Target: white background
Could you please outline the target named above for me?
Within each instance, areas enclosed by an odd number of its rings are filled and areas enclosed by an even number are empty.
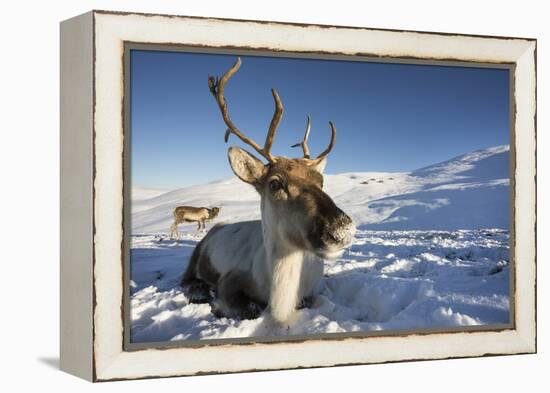
[[[346,389],[439,392],[548,390],[549,342],[546,335],[548,315],[548,292],[546,284],[548,249],[544,239],[549,239],[548,216],[548,180],[545,169],[549,166],[547,151],[549,137],[544,123],[547,110],[548,79],[545,72],[549,67],[549,23],[543,1],[408,1],[356,1],[304,2],[280,0],[275,2],[209,1],[78,1],[36,2],[20,0],[4,2],[0,15],[1,50],[0,55],[0,166],[1,170],[0,197],[1,270],[0,299],[0,391],[34,389],[85,391],[156,390],[179,389],[191,392],[195,389],[234,391],[294,391],[298,389],[342,392]],[[347,367],[109,383],[93,385],[58,371],[58,269],[59,107],[59,22],[92,9],[99,9],[327,24],[430,31],[530,37],[538,38],[538,223],[538,341],[539,355],[529,355]]]

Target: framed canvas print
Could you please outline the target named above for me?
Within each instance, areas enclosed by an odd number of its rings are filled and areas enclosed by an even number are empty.
[[[497,37],[160,15],[92,11],[61,23],[61,369],[89,380],[99,381],[495,355],[532,353],[536,351],[536,99],[536,39]]]

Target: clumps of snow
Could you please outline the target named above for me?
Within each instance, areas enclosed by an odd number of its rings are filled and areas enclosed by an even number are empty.
[[[338,260],[326,262],[321,291],[310,308],[299,310],[294,321],[287,327],[275,327],[264,314],[255,321],[213,317],[209,304],[190,304],[178,284],[193,248],[200,238],[187,235],[180,241],[168,240],[159,235],[132,236],[131,342],[150,342],[260,336],[275,336],[382,330],[401,330],[509,323],[509,236],[507,230],[495,229],[449,231],[380,231],[358,230],[353,245]]]
[[[432,314],[432,318],[436,321],[442,326],[455,326],[482,325],[478,318],[473,318],[467,315],[462,314],[458,312],[454,312],[451,307],[438,307]]]

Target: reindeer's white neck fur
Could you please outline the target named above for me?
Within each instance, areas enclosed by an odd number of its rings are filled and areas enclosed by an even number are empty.
[[[269,203],[262,200],[262,222],[263,236],[268,268],[271,274],[271,283],[269,303],[270,313],[275,322],[282,324],[290,322],[300,298],[303,288],[301,288],[302,283],[310,281],[304,279],[301,274],[308,274],[303,265],[307,257],[307,251],[296,247],[290,244],[282,235],[285,224],[280,217],[276,218],[274,213]]]
[[[290,322],[291,318],[294,313],[299,300],[301,279],[301,275],[303,268],[304,252],[299,250],[283,256],[276,257],[272,259],[272,278],[270,292],[270,300],[269,304],[271,316],[277,323],[282,324]]]

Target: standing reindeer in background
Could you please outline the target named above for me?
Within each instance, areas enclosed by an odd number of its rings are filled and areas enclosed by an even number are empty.
[[[290,323],[297,307],[312,300],[318,289],[323,272],[323,259],[335,258],[351,243],[354,230],[351,219],[343,212],[323,190],[323,172],[327,157],[335,144],[336,128],[330,123],[332,133],[329,146],[316,158],[311,158],[307,144],[310,127],[309,119],[303,141],[295,146],[302,146],[305,158],[295,159],[272,155],[271,150],[276,130],[283,114],[283,107],[278,94],[272,88],[272,93],[275,103],[275,110],[263,148],[247,137],[233,124],[229,116],[224,91],[227,81],[240,69],[241,59],[220,78],[209,77],[209,87],[218,105],[228,130],[225,135],[226,143],[231,133],[235,135],[269,162],[265,165],[253,155],[238,147],[229,147],[228,154],[231,168],[238,178],[254,187],[261,197],[261,220],[215,225],[195,248],[181,282],[190,301],[198,303],[210,302],[214,315],[249,319],[257,318],[266,306],[272,318],[279,326]],[[211,294],[211,289],[215,289],[215,299]]]
[[[212,220],[217,217],[222,207],[205,208],[204,207],[178,206],[173,210],[174,222],[171,227],[170,237],[173,238],[179,239],[179,235],[177,226],[182,223],[197,222],[198,224],[197,232],[205,228],[205,223]]]

